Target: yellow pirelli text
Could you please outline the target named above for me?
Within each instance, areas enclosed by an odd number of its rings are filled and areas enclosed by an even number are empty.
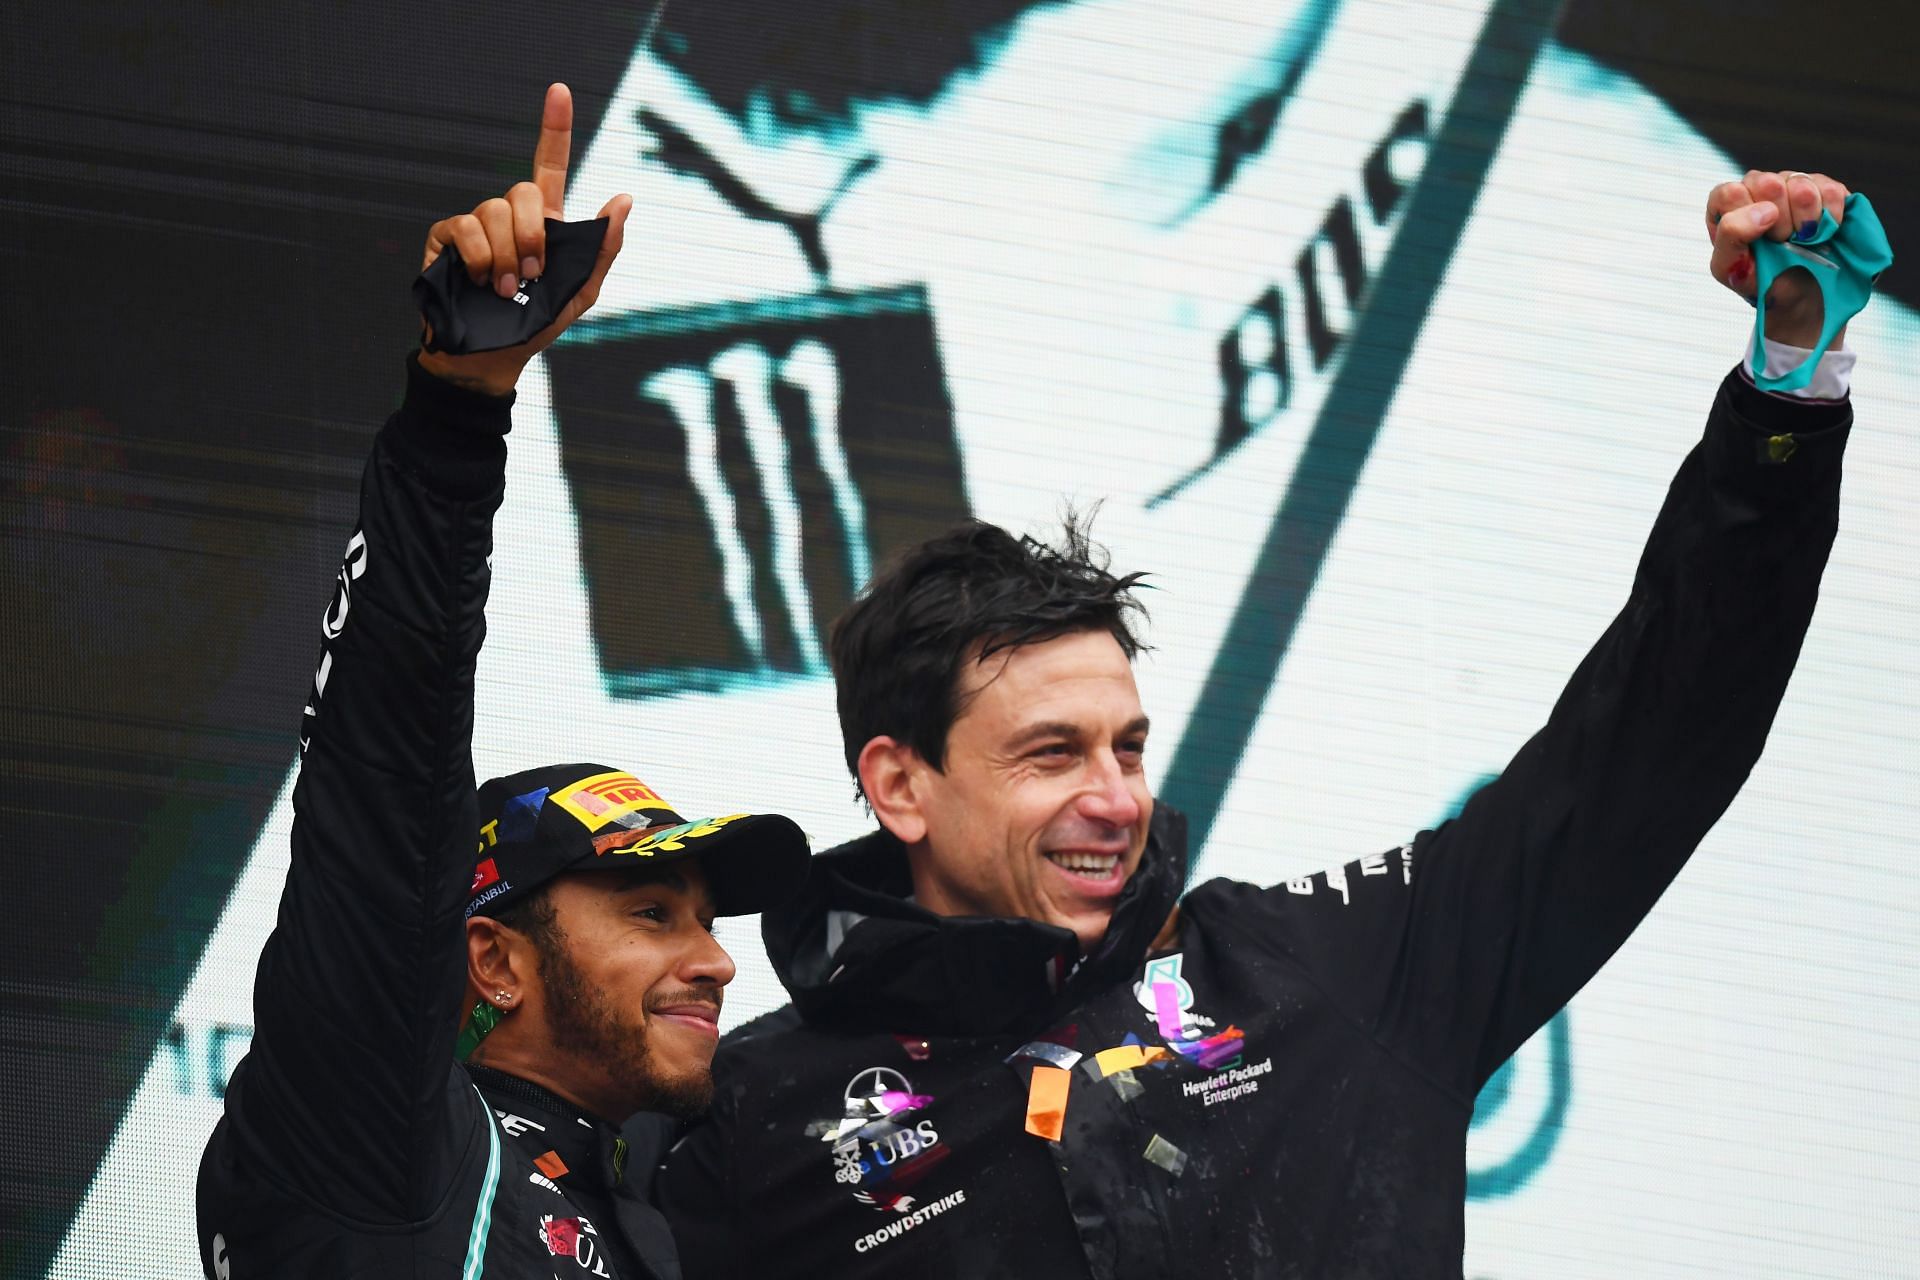
[[[646,810],[671,810],[671,806],[649,787],[626,772],[611,772],[586,778],[564,789],[550,793],[549,799],[574,817],[589,831],[597,831],[630,813]]]

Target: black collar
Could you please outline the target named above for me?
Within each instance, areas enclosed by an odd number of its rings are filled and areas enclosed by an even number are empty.
[[[1081,957],[1076,937],[1066,929],[1023,918],[940,917],[907,900],[909,880],[904,846],[882,830],[813,858],[807,883],[792,901],[763,915],[763,936],[775,968],[801,1015],[812,1024],[850,1030],[961,1036],[996,1035],[1042,1028],[1088,996],[1131,975],[1177,902],[1186,874],[1186,819],[1168,806],[1157,804],[1143,861],[1117,899],[1106,937],[1090,956]]]
[[[510,1135],[541,1153],[535,1156],[542,1173],[558,1183],[574,1182],[609,1190],[619,1185],[624,1175],[627,1145],[611,1125],[536,1083],[478,1064],[466,1063],[466,1069],[491,1106],[518,1119],[504,1122]],[[549,1155],[558,1158],[556,1163],[541,1164]]]

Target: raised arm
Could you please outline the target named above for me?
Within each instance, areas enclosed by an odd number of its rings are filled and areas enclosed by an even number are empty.
[[[1718,390],[1702,440],[1683,461],[1652,531],[1624,608],[1571,678],[1545,726],[1454,820],[1390,853],[1260,893],[1276,935],[1368,1029],[1465,1098],[1588,981],[1636,927],[1734,797],[1760,754],[1800,650],[1836,527],[1841,457],[1852,414],[1846,401],[1799,399],[1760,392],[1736,369]],[[1709,209],[1713,275],[1730,289],[1750,296],[1754,280],[1746,249],[1755,238],[1817,220],[1822,201],[1838,218],[1845,190],[1825,179],[1798,177],[1760,174],[1716,191]],[[1819,331],[1818,295],[1807,280],[1783,277],[1768,305],[1769,338],[1796,343]]]
[[[229,1091],[227,1123],[238,1160],[316,1204],[360,1223],[414,1223],[435,1212],[471,1126],[450,1119],[452,1053],[465,970],[463,919],[475,858],[475,787],[471,759],[475,662],[483,638],[494,512],[501,501],[512,386],[522,366],[590,305],[620,243],[627,202],[622,196],[606,211],[611,223],[591,278],[554,325],[523,346],[478,356],[420,356],[409,361],[406,400],[378,435],[362,479],[359,517],[323,625],[324,645],[305,718],[288,881],[255,981],[256,1037]],[[489,274],[510,258],[513,274],[541,269],[545,216],[558,216],[565,180],[572,103],[563,85],[548,91],[532,181],[434,227],[426,243],[427,264],[454,243],[471,270]]]

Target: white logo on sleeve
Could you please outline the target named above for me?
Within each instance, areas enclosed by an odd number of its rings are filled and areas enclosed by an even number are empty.
[[[323,619],[323,635],[328,639],[337,638],[344,629],[351,606],[351,584],[365,573],[367,556],[367,544],[364,532],[356,530],[348,544],[338,576],[336,596]]]

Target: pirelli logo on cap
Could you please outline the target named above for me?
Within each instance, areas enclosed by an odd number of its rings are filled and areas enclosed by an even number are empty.
[[[627,814],[642,810],[671,810],[670,806],[650,788],[628,773],[616,771],[588,777],[564,789],[552,792],[547,799],[570,813],[590,832],[597,831]]]

